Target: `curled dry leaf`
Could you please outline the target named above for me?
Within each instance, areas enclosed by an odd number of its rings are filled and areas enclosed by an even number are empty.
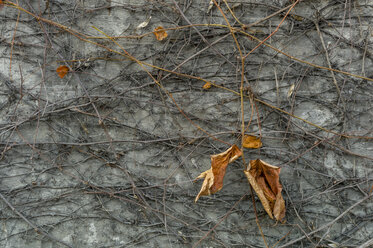
[[[195,200],[196,203],[200,197],[200,196],[213,194],[222,189],[223,185],[223,181],[226,169],[229,163],[231,163],[242,155],[242,151],[235,145],[229,148],[229,149],[222,153],[211,156],[211,168],[208,170],[200,174],[195,180],[205,178],[200,191]]]
[[[243,141],[243,147],[246,148],[254,148],[254,149],[262,147],[262,144],[261,139],[255,136],[249,135],[245,135]]]
[[[259,159],[255,160],[250,160],[250,168],[244,171],[245,174],[249,182],[254,189],[260,200],[265,210],[271,218],[275,217],[275,219],[281,221],[285,216],[285,202],[281,194],[282,186],[279,181],[279,176],[281,168],[271,165]]]
[[[155,38],[159,41],[161,41],[167,37],[168,35],[165,29],[161,26],[160,26],[156,28],[155,28],[153,32],[153,34],[157,37]]]
[[[149,23],[152,17],[150,16],[148,19],[141,23],[136,27],[136,30],[143,28],[145,28]]]
[[[57,73],[60,78],[62,78],[68,73],[69,69],[67,66],[63,65],[61,66],[59,66],[56,70]]]
[[[212,85],[210,82],[206,82],[203,86],[202,88],[205,89],[209,89],[213,86]]]

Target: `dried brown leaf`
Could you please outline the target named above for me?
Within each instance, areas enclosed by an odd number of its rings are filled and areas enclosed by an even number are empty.
[[[284,219],[285,215],[285,210],[286,212],[285,206],[285,202],[283,198],[281,193],[278,193],[276,199],[275,204],[273,209],[273,213],[275,217],[276,220],[280,220]]]
[[[211,167],[210,169],[200,174],[195,180],[202,179],[204,178],[204,181],[201,187],[201,189],[195,200],[195,202],[197,202],[201,195],[210,195],[212,194],[210,189],[211,189],[214,183],[214,176],[212,172],[212,171]]]
[[[243,143],[243,147],[248,148],[254,148],[254,149],[262,147],[262,144],[261,139],[255,136],[249,135],[245,135],[244,138]]]
[[[62,78],[68,73],[69,69],[67,66],[63,65],[61,66],[59,66],[56,70],[57,73],[60,78]]]
[[[250,160],[250,168],[244,171],[245,174],[249,182],[254,189],[258,196],[265,210],[271,218],[275,217],[275,219],[281,221],[285,216],[285,202],[281,194],[282,186],[279,181],[279,176],[281,168],[271,165],[259,159],[255,160]]]
[[[268,200],[266,198],[263,191],[259,185],[256,181],[254,177],[250,174],[250,172],[245,170],[244,172],[250,184],[253,188],[259,198],[262,203],[263,207],[270,217],[271,218],[273,219],[272,211]]]
[[[229,148],[229,149],[222,153],[211,156],[211,168],[208,170],[200,174],[195,180],[204,178],[204,181],[202,185],[201,189],[199,193],[196,197],[195,202],[197,202],[200,196],[213,194],[222,189],[223,185],[223,181],[228,164],[232,162],[238,158],[242,155],[242,151],[235,145]]]
[[[155,28],[153,32],[153,34],[157,37],[155,38],[159,41],[161,41],[167,37],[168,35],[165,29],[161,26],[160,26],[156,28]]]

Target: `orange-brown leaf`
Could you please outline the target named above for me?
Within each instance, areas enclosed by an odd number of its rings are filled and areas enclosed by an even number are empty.
[[[255,136],[249,135],[245,135],[244,138],[243,143],[243,147],[248,148],[254,148],[254,149],[262,147],[262,143],[260,138],[258,138]]]
[[[259,184],[256,182],[255,178],[251,175],[249,171],[245,170],[244,172],[250,184],[253,188],[259,198],[262,203],[263,207],[269,216],[273,219],[273,217],[269,201],[267,200],[263,191]]]
[[[161,26],[160,26],[156,28],[155,28],[153,32],[153,34],[157,37],[155,38],[159,41],[161,41],[167,37],[168,35],[165,29]]]
[[[206,82],[203,86],[202,88],[205,89],[209,89],[213,86],[212,85],[210,82]]]
[[[201,189],[199,193],[196,197],[195,202],[200,198],[200,196],[213,194],[222,189],[223,185],[223,181],[228,164],[232,162],[238,158],[242,155],[242,151],[235,145],[229,148],[229,149],[222,153],[211,156],[211,168],[208,170],[200,174],[195,180],[204,178],[204,181],[202,185]]]
[[[293,15],[295,14],[291,15],[295,20],[299,21],[303,21],[304,19],[304,18],[298,15]]]
[[[57,73],[60,78],[62,78],[68,73],[69,69],[67,66],[63,65],[61,66],[59,66],[56,70]]]
[[[281,168],[271,165],[259,159],[255,160],[250,160],[250,168],[244,171],[245,174],[249,182],[254,189],[258,196],[265,210],[271,218],[275,217],[275,219],[281,221],[285,216],[285,202],[281,194],[282,186],[279,181],[279,176]]]
[[[0,11],[4,6],[4,4],[2,0],[0,0]]]
[[[273,209],[273,213],[275,217],[276,220],[280,220],[284,219],[285,215],[285,210],[286,212],[285,206],[285,202],[283,198],[281,193],[278,193],[276,199],[275,204]]]

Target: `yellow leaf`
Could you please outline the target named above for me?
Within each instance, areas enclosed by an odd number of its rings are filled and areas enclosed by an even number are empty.
[[[250,168],[244,171],[245,174],[249,182],[255,191],[259,198],[262,203],[263,207],[272,220],[274,215],[275,219],[281,221],[285,216],[285,202],[281,194],[282,186],[279,181],[279,176],[281,168],[271,165],[259,159],[255,160],[250,160]]]
[[[155,38],[159,41],[161,41],[167,37],[168,35],[165,29],[161,26],[160,26],[156,28],[155,28],[153,32],[153,34],[157,37]]]
[[[212,84],[210,82],[206,82],[203,86],[202,88],[208,90],[206,89],[210,89],[212,86]]]
[[[257,136],[245,135],[243,141],[243,147],[248,148],[258,148],[262,147],[262,144],[261,139],[256,137]]]
[[[232,162],[238,158],[242,155],[242,151],[235,145],[229,148],[229,149],[222,153],[211,156],[211,168],[208,170],[200,174],[195,180],[205,178],[200,191],[195,200],[196,203],[201,196],[206,195],[210,195],[215,193],[222,189],[223,185],[223,181],[228,164]]]

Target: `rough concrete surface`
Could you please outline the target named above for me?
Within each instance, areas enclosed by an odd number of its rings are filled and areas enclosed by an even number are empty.
[[[311,0],[293,1],[277,0],[217,1],[219,8],[209,1],[151,0],[106,0],[19,0],[6,2],[1,10],[0,83],[0,247],[268,247],[373,247],[373,201],[371,195],[373,180],[373,131],[373,0]],[[269,218],[257,197],[252,198],[249,183],[242,172],[247,162],[258,158],[281,168],[280,178],[286,205],[286,218],[282,223]],[[245,133],[262,137],[263,146],[259,149],[244,149],[244,156],[228,166],[222,190],[210,196],[204,196],[194,203],[203,181],[192,182],[200,173],[210,168],[210,156],[225,151],[234,143],[241,147],[242,117],[245,124]],[[167,28],[168,37],[159,42],[151,32],[158,26]],[[69,73],[61,79],[55,71],[61,65],[69,66]],[[214,84],[210,89],[202,89],[207,81]],[[250,52],[273,32],[275,33],[252,52]],[[246,57],[243,68],[241,54]]]

